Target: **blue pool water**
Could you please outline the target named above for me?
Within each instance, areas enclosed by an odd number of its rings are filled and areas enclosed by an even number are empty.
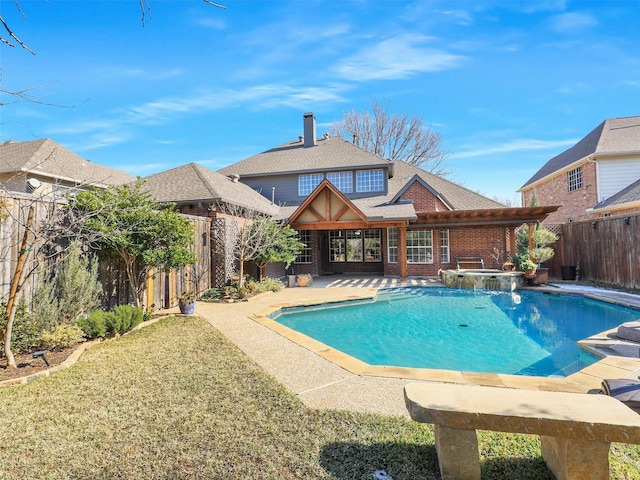
[[[597,357],[581,349],[575,342],[640,317],[640,311],[578,296],[554,295],[528,291],[508,292],[461,290],[447,288],[419,287],[382,290],[374,301],[343,302],[310,307],[284,308],[272,316],[280,323],[372,365],[380,365],[539,376],[567,376],[596,361]]]

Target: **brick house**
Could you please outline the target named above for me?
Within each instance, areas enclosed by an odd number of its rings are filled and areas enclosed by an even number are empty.
[[[606,216],[626,214],[640,211],[640,117],[631,117],[607,119],[572,147],[551,159],[544,165],[518,190],[522,194],[522,205],[530,205],[535,195],[538,205],[559,205],[558,211],[550,214],[545,223],[565,223]]]
[[[410,276],[436,276],[441,269],[456,268],[458,259],[472,257],[483,261],[485,268],[499,268],[515,248],[515,228],[525,223],[532,225],[541,220],[558,207],[508,207],[445,179],[402,161],[391,161],[372,154],[341,138],[327,135],[316,138],[316,122],[312,112],[303,115],[303,136],[219,170],[226,177],[238,179],[280,207],[279,217],[284,219],[299,232],[300,238],[306,246],[294,265],[295,272],[317,275],[338,273],[375,274],[405,277]]]

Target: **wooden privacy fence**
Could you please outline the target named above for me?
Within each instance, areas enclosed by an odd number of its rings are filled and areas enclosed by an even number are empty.
[[[178,270],[164,271],[154,271],[152,277],[148,280],[144,298],[144,306],[153,310],[165,308],[177,304],[176,297],[188,289],[199,293],[211,287],[211,218],[185,215],[194,225],[195,229],[192,250],[198,259],[196,264]],[[0,201],[6,206],[1,209],[4,217],[0,223],[0,302],[6,301],[9,295],[12,275],[19,257],[21,241],[24,235],[26,220],[29,210],[33,205],[34,213],[33,225],[38,225],[52,218],[52,209],[59,208],[65,201],[40,198],[27,194],[0,191]],[[104,291],[103,303],[105,307],[133,303],[135,295],[130,291],[124,269],[116,262],[101,262],[99,272]],[[29,300],[38,281],[38,274],[36,273],[29,278],[19,296]],[[29,248],[26,259],[27,267],[33,269],[34,261],[33,248]]]
[[[561,277],[561,266],[578,266],[579,279],[614,285],[634,289],[640,288],[640,213],[621,216],[609,217],[594,220],[555,225],[553,229],[560,237],[554,246],[556,254],[548,263],[551,275]]]

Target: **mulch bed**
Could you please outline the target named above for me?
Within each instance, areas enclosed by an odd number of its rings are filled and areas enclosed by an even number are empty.
[[[47,360],[51,366],[47,366],[42,358],[33,358],[32,352],[17,354],[14,355],[18,368],[8,368],[6,365],[6,359],[3,355],[0,359],[0,381],[28,376],[48,369],[63,363],[74,351],[76,347],[72,347],[57,351],[47,351],[46,356]]]

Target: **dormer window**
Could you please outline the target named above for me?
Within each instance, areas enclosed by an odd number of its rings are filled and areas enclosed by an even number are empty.
[[[323,178],[323,174],[318,174],[300,175],[298,185],[298,195],[303,196],[307,196],[322,182]]]
[[[349,172],[342,172],[328,173],[327,178],[337,189],[343,193],[353,193],[353,174],[350,170]]]
[[[383,170],[379,169],[374,170],[364,170],[356,172],[356,192],[365,192],[384,191],[384,181]]]

